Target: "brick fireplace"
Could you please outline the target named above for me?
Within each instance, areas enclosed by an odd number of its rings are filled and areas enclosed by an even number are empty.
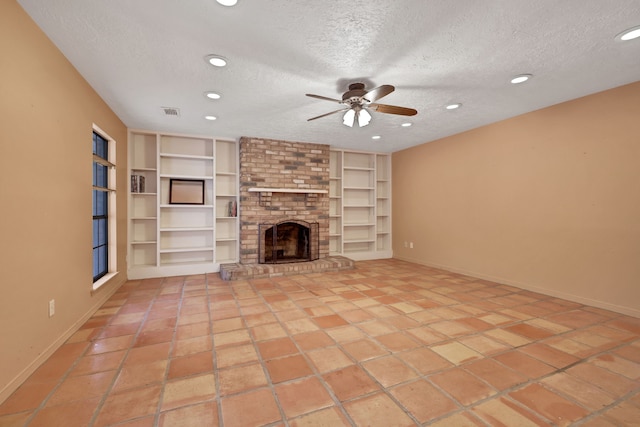
[[[318,224],[319,258],[325,258],[329,252],[329,145],[241,137],[240,142],[240,263],[245,264],[259,263],[259,224],[276,223],[285,220],[304,221]],[[261,189],[268,189],[277,191],[258,191]]]
[[[240,204],[239,208],[240,230],[240,264],[221,265],[221,274],[225,279],[260,277],[307,271],[334,270],[353,267],[352,261],[342,257],[329,257],[329,169],[330,149],[328,145],[257,138],[243,137],[240,140]],[[284,221],[317,224],[314,228],[317,232],[310,243],[317,248],[317,261],[267,265],[260,263],[261,235],[260,230]],[[230,277],[230,271],[235,271],[239,277]]]

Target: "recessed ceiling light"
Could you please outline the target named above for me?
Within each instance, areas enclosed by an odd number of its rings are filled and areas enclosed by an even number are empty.
[[[522,75],[515,76],[515,77],[511,79],[511,83],[513,84],[517,84],[525,82],[529,80],[532,76],[531,74],[520,74]]]
[[[204,116],[205,119],[211,121],[213,121],[217,119],[217,117],[212,115],[208,115]]]
[[[463,105],[460,103],[452,103],[454,104],[450,104],[445,107],[446,109],[451,110],[457,109],[461,107]]]
[[[638,38],[640,37],[640,26],[636,26],[636,27],[631,28],[624,31],[617,35],[615,38],[620,41],[626,41]]]
[[[402,123],[401,126],[404,127],[408,127],[412,126],[412,123],[408,122],[404,123]]]
[[[227,61],[225,58],[218,55],[207,55],[205,58],[206,61],[212,65],[218,67],[223,67],[227,65]]]
[[[376,139],[381,139],[381,136],[379,135],[375,135],[371,137],[373,138],[372,139],[378,140]]]
[[[236,5],[237,1],[238,0],[216,0],[218,3],[224,6],[232,6]]]
[[[207,92],[205,92],[205,96],[210,99],[214,99],[214,100],[222,98],[221,97],[221,95],[215,92],[209,91]]]

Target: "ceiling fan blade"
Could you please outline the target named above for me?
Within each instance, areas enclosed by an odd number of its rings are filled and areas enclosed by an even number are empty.
[[[322,96],[313,94],[306,94],[306,96],[323,100],[326,100],[341,103],[342,101],[340,100]]]
[[[370,108],[377,112],[391,114],[401,115],[408,116],[412,116],[417,114],[417,110],[410,108],[381,104],[370,104],[369,107]]]
[[[349,110],[351,108],[349,107],[347,108],[345,108],[338,110],[333,111],[325,114],[308,119],[306,120],[309,121],[314,120],[331,115],[337,113]]]
[[[382,85],[371,90],[366,93],[363,97],[370,102],[374,102],[379,99],[391,93],[395,90],[395,87],[391,85]]]

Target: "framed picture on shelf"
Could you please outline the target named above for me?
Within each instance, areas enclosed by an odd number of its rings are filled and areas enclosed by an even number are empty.
[[[170,179],[169,192],[169,204],[181,204],[204,205],[204,193],[205,185],[204,180],[180,179]]]

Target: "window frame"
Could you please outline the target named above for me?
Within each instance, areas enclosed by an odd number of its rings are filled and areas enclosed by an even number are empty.
[[[92,173],[92,254],[91,260],[92,280],[92,291],[96,290],[106,283],[117,274],[117,234],[116,197],[117,193],[116,178],[116,141],[105,132],[93,123],[92,130],[92,146],[93,146],[93,135],[96,134],[107,142],[107,158],[105,159],[93,153],[93,147],[92,149],[92,172],[96,162],[107,167],[107,188],[103,187],[95,186],[94,178]],[[106,215],[107,225],[107,268],[105,273],[98,276],[93,276],[93,265],[94,261],[93,252],[94,248],[93,243],[94,230],[93,199],[93,189],[107,192],[107,211]]]

